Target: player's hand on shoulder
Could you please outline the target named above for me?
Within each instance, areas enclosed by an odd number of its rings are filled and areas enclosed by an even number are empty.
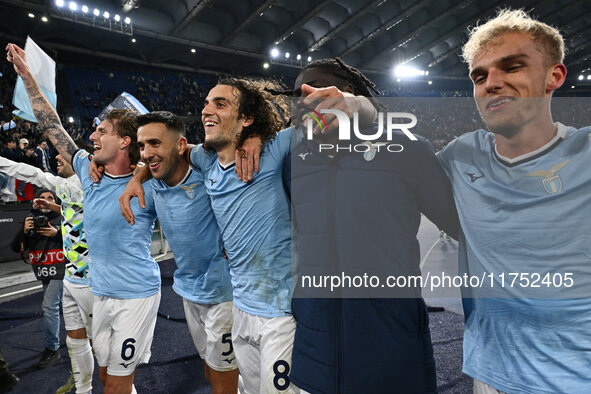
[[[89,165],[89,175],[94,183],[98,183],[103,174],[104,170],[104,166],[102,165],[97,165],[96,162],[91,159]]]
[[[145,194],[140,179],[136,177],[132,177],[119,199],[121,214],[130,225],[134,225],[135,219],[132,209],[131,210],[130,202],[132,198],[137,197],[141,208],[145,209],[146,205],[145,200]]]
[[[245,140],[241,148],[235,150],[235,170],[239,179],[245,182],[249,182],[253,179],[254,173],[259,171],[260,157],[262,146],[262,142],[259,136],[254,136]]]

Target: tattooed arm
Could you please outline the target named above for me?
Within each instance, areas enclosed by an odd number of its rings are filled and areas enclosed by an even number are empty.
[[[34,79],[29,69],[25,59],[25,52],[15,44],[8,44],[6,48],[7,52],[7,60],[14,65],[14,69],[22,79],[30,100],[34,114],[43,133],[52,143],[65,160],[71,162],[72,156],[78,149],[72,139],[63,127],[56,111],[43,94],[37,83]]]

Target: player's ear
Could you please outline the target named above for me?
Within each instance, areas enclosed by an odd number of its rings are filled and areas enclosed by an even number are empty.
[[[551,93],[555,90],[562,86],[565,81],[567,72],[566,67],[562,64],[555,64],[548,72],[546,80],[546,93]]]
[[[243,116],[242,121],[242,127],[245,128],[253,124],[254,120],[254,117],[247,117]]]
[[[122,149],[122,150],[128,147],[131,143],[131,138],[128,136],[124,136],[126,137],[122,137],[120,143],[120,149]]]
[[[187,139],[184,137],[180,137],[177,142],[177,146],[179,154],[182,155],[183,155],[186,150],[187,146]]]

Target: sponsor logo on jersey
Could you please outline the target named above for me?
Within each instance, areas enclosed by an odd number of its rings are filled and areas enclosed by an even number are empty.
[[[118,364],[120,365],[127,369],[128,366],[134,363],[134,361],[133,361],[129,363],[125,363],[123,362]]]
[[[549,170],[539,170],[525,175],[527,176],[534,177],[542,177],[542,184],[545,191],[550,194],[555,194],[561,191],[563,187],[562,181],[560,177],[557,173],[571,161],[569,160],[554,166]]]
[[[81,150],[78,154],[79,157],[83,159],[89,156],[90,154],[90,153],[84,150]]]
[[[302,153],[298,155],[301,159],[305,161],[306,157],[312,153],[309,152],[305,152],[307,153]]]
[[[469,177],[471,182],[473,183],[477,180],[484,177],[484,175],[483,174],[479,175],[477,175],[474,173],[465,172],[465,174]]]

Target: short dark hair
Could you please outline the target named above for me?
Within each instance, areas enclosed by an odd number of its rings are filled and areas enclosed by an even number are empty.
[[[129,156],[131,164],[137,164],[140,158],[139,149],[137,145],[137,114],[131,110],[125,109],[112,109],[106,113],[104,119],[112,123],[119,137],[123,138],[126,137],[130,137],[131,141],[129,145]]]
[[[138,128],[146,125],[152,123],[160,123],[164,124],[167,129],[177,132],[184,138],[186,134],[185,125],[181,118],[174,114],[168,111],[155,111],[150,113],[139,115],[137,118],[137,122]]]
[[[286,127],[286,119],[289,119],[289,106],[285,97],[275,97],[268,91],[271,89],[281,89],[282,87],[278,82],[267,80],[257,80],[229,77],[218,79],[217,85],[225,85],[233,87],[240,92],[238,107],[238,115],[248,118],[253,118],[253,124],[243,128],[242,132],[237,136],[236,147],[240,148],[246,139],[255,135],[260,137],[263,144],[274,138],[276,133]]]

